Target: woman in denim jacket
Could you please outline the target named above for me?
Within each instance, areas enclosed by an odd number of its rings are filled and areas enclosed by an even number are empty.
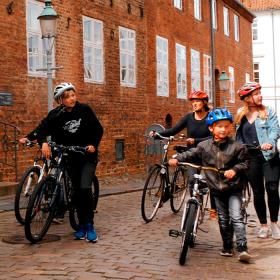
[[[258,233],[258,238],[267,238],[271,233],[273,239],[280,239],[280,230],[277,224],[279,209],[279,177],[280,173],[279,162],[279,155],[276,148],[276,142],[280,135],[280,130],[278,120],[274,111],[269,107],[262,105],[261,87],[258,83],[250,82],[243,85],[238,91],[240,99],[244,102],[244,106],[238,110],[236,118],[237,132],[236,137],[238,141],[251,146],[259,147],[262,149],[255,149],[249,148],[251,164],[247,173],[248,180],[252,188],[254,196],[254,205],[261,227]],[[268,205],[271,223],[270,228],[267,223],[267,216],[265,196],[266,189],[268,200]]]

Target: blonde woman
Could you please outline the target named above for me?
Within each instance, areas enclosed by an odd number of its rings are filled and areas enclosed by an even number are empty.
[[[238,110],[236,118],[237,132],[237,140],[252,147],[260,147],[260,149],[255,149],[249,148],[250,158],[251,162],[247,174],[248,180],[252,188],[254,196],[254,206],[261,226],[257,236],[260,238],[267,238],[272,234],[272,239],[280,239],[280,230],[277,224],[279,209],[279,176],[280,172],[279,165],[279,155],[276,148],[276,142],[280,135],[280,130],[278,120],[274,111],[269,107],[263,105],[262,102],[261,88],[260,84],[254,82],[250,82],[243,85],[238,91],[239,98],[244,102],[244,106]],[[268,197],[268,206],[271,223],[269,228],[267,221],[267,214],[265,196],[265,189]]]

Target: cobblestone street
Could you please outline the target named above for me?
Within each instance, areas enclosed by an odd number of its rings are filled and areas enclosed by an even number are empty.
[[[180,214],[176,215],[172,214],[168,202],[160,209],[155,220],[147,225],[141,219],[140,208],[141,192],[132,192],[126,194],[106,196],[100,199],[95,221],[97,232],[99,236],[99,242],[95,244],[90,244],[85,241],[77,241],[72,239],[72,231],[67,221],[62,225],[52,225],[49,233],[61,236],[59,241],[31,245],[26,242],[22,244],[11,244],[4,242],[0,242],[0,279],[24,279],[28,280],[59,279],[71,280],[126,279],[140,280],[151,279],[280,279],[280,243],[271,239],[263,240],[257,240],[255,236],[256,227],[248,227],[249,248],[254,258],[250,264],[243,264],[237,261],[237,254],[232,258],[226,258],[219,255],[221,244],[217,221],[209,220],[207,213],[206,220],[201,229],[208,232],[199,231],[196,248],[190,250],[188,261],[185,266],[180,266],[178,262],[178,256],[180,244],[180,239],[173,238],[168,235],[169,229],[178,229],[180,222]],[[0,213],[1,223],[0,234],[1,240],[11,235],[23,235],[23,227],[18,225],[14,217],[13,211],[5,211]],[[250,219],[255,219],[254,210],[250,209]]]

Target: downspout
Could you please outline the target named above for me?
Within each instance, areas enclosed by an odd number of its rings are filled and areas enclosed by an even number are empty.
[[[275,52],[275,33],[274,16],[274,12],[275,11],[271,10],[272,22],[272,40],[273,56],[273,65],[274,81],[274,92],[275,108],[275,112],[277,113],[277,97],[276,86],[277,88],[276,81],[276,69]]]
[[[213,107],[216,108],[216,94],[215,75],[215,66],[216,62],[215,43],[215,32],[213,26],[213,4],[212,0],[209,0],[210,6],[210,36],[211,44],[210,48],[211,56],[211,65],[212,89],[213,103]]]

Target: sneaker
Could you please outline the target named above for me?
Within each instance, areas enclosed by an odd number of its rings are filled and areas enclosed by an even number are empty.
[[[210,219],[217,219],[217,211],[214,209],[210,209],[209,211],[210,215]]]
[[[247,251],[243,251],[241,252],[240,252],[238,256],[238,260],[241,262],[249,262],[249,261],[252,257]]]
[[[64,220],[63,218],[53,218],[52,222],[55,224],[63,224]]]
[[[277,224],[275,223],[271,223],[270,227],[271,229],[272,238],[276,240],[279,240],[280,238],[280,230]]]
[[[89,242],[93,242],[94,243],[98,241],[98,237],[96,232],[92,224],[87,224],[86,236],[86,240]]]
[[[269,227],[261,227],[259,231],[257,236],[258,238],[262,238],[263,239],[268,238],[269,234]]]
[[[231,249],[223,249],[220,253],[221,256],[230,257],[234,256],[233,255],[233,250]]]
[[[81,240],[85,239],[86,233],[85,226],[81,225],[80,224],[78,231],[77,230],[74,234],[75,239],[77,240]]]

